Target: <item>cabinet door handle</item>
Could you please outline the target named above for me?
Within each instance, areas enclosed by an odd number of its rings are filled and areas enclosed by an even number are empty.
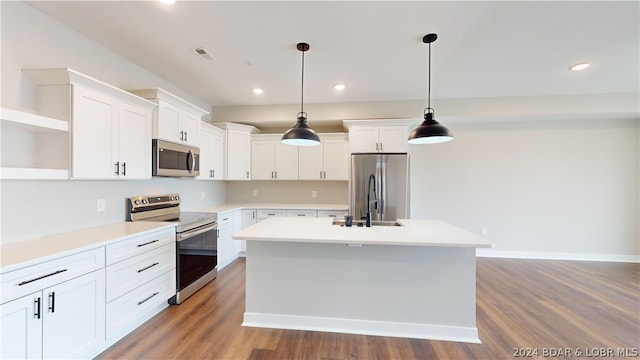
[[[277,180],[277,171],[274,171],[275,177]]]
[[[383,149],[383,144],[384,143],[380,142],[380,150],[382,153]]]
[[[181,130],[180,133],[181,134],[180,139],[182,141],[184,141],[184,131]]]
[[[17,284],[18,286],[22,286],[48,277],[67,271],[67,269],[61,269],[63,270],[58,270],[54,272],[29,280],[27,280]]]
[[[49,312],[54,313],[55,311],[55,292],[52,292],[48,294],[49,300],[49,306],[48,308]]]
[[[157,262],[154,263],[148,266],[141,269],[137,270],[138,273],[140,273],[153,267],[159,265],[159,263]]]
[[[246,178],[249,179],[249,171],[246,171]]]
[[[41,298],[39,297],[34,300],[34,318],[36,319],[40,319],[41,317]]]
[[[324,178],[326,179],[327,175],[326,177],[326,171],[323,171]]]
[[[184,141],[188,141],[188,135],[187,131],[184,131]]]
[[[215,169],[213,169],[212,172],[212,178],[215,178]]]
[[[126,162],[123,162],[122,167],[123,165],[123,169],[122,174],[124,176],[126,176]]]
[[[120,169],[120,163],[119,161],[115,163],[116,171],[115,169],[115,174],[118,175],[119,175]]]
[[[159,292],[156,292],[154,293],[150,296],[138,302],[137,305],[140,305],[144,303],[149,300],[155,296],[159,294]]]
[[[141,247],[152,244],[160,241],[158,240],[154,240],[152,241],[136,245],[138,246],[136,247]]]

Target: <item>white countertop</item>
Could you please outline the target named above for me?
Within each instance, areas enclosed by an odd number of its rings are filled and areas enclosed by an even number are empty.
[[[330,243],[347,244],[356,246],[365,245],[435,246],[456,247],[480,247],[487,248],[495,246],[490,240],[439,220],[403,219],[397,221],[404,226],[347,227],[332,225],[333,218],[296,218],[272,217],[233,234],[233,238],[237,240],[289,242]]]
[[[228,204],[211,207],[196,210],[194,211],[211,212],[222,213],[230,211],[246,209],[276,209],[299,210],[336,210],[345,211],[349,209],[348,204],[301,204],[279,203],[239,203],[237,204]]]
[[[6,272],[14,270],[16,266],[23,267],[55,257],[63,256],[101,246],[131,237],[162,229],[174,227],[175,223],[165,222],[156,222],[138,221],[136,222],[126,222],[83,230],[3,244],[0,247],[0,272]]]

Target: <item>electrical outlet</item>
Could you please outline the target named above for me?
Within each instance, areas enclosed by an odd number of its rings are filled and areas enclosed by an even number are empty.
[[[257,197],[258,195],[258,191],[257,189],[253,189],[252,191],[253,197]]]
[[[317,191],[315,190],[313,190],[311,195],[312,195],[313,198],[316,198],[317,196]]]
[[[106,208],[106,204],[105,199],[97,199],[97,212],[104,212]]]
[[[487,234],[487,229],[486,227],[482,227],[481,230],[481,234],[482,236],[486,236]]]

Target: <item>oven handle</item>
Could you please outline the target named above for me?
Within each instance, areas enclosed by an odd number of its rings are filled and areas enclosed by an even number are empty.
[[[208,226],[196,230],[183,233],[179,234],[177,234],[177,242],[179,242],[188,238],[207,232],[213,230],[217,230],[217,225],[211,225],[213,226]]]

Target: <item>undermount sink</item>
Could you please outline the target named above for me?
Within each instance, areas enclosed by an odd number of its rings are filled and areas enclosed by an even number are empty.
[[[375,220],[371,222],[372,226],[402,226],[401,224],[396,221],[379,221]],[[353,219],[352,223],[354,227],[364,227],[366,222],[365,220],[357,220]],[[346,226],[346,220],[344,219],[334,219],[333,221],[333,225],[344,226]]]

